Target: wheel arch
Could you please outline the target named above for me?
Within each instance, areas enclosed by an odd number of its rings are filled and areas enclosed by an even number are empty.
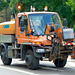
[[[2,43],[0,43],[0,56],[2,52],[2,48],[4,47],[6,54],[8,53],[7,50],[6,44]]]
[[[25,60],[26,53],[28,49],[29,49],[33,50],[31,46],[29,45],[22,45],[21,48],[21,60]]]
[[[27,50],[29,50],[29,49],[33,51],[35,57],[40,58],[41,56],[41,55],[36,53],[36,47],[35,47],[32,45],[22,45],[22,47],[21,52],[22,50],[21,55],[21,59],[24,60],[25,60],[25,58]]]

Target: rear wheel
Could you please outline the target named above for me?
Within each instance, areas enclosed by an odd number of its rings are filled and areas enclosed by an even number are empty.
[[[5,54],[5,49],[4,48],[2,49],[1,58],[4,65],[10,65],[12,61],[12,59],[7,57],[6,52]]]
[[[32,70],[37,69],[38,69],[39,65],[39,59],[35,57],[33,51],[32,50],[28,50],[26,54],[25,61],[26,59],[26,64],[29,69],[34,69]]]
[[[54,62],[55,66],[58,67],[64,67],[66,65],[67,59],[56,59]]]

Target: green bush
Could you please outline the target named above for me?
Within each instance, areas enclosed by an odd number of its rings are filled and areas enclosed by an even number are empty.
[[[74,27],[74,33],[75,31],[75,25]]]

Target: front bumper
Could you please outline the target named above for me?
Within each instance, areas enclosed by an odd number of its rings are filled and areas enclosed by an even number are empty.
[[[36,53],[47,53],[51,51],[52,49],[52,47],[47,47],[49,48],[38,48],[36,49]]]

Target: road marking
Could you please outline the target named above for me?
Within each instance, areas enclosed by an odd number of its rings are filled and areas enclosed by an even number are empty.
[[[63,71],[65,70],[61,70],[57,68],[55,69],[56,68],[45,67],[41,67],[39,68],[48,69],[58,71]]]
[[[10,68],[4,66],[0,66],[0,68],[5,69],[6,69],[18,72],[27,74],[32,75],[39,75],[34,73],[29,72],[16,69]]]
[[[3,66],[0,66],[0,68],[9,70],[18,72],[31,75],[45,75],[43,74],[37,74],[29,72],[16,69]],[[63,70],[57,69],[46,67],[39,67],[45,69],[49,69],[59,71],[65,71]],[[56,75],[58,74],[54,74],[52,75]]]

